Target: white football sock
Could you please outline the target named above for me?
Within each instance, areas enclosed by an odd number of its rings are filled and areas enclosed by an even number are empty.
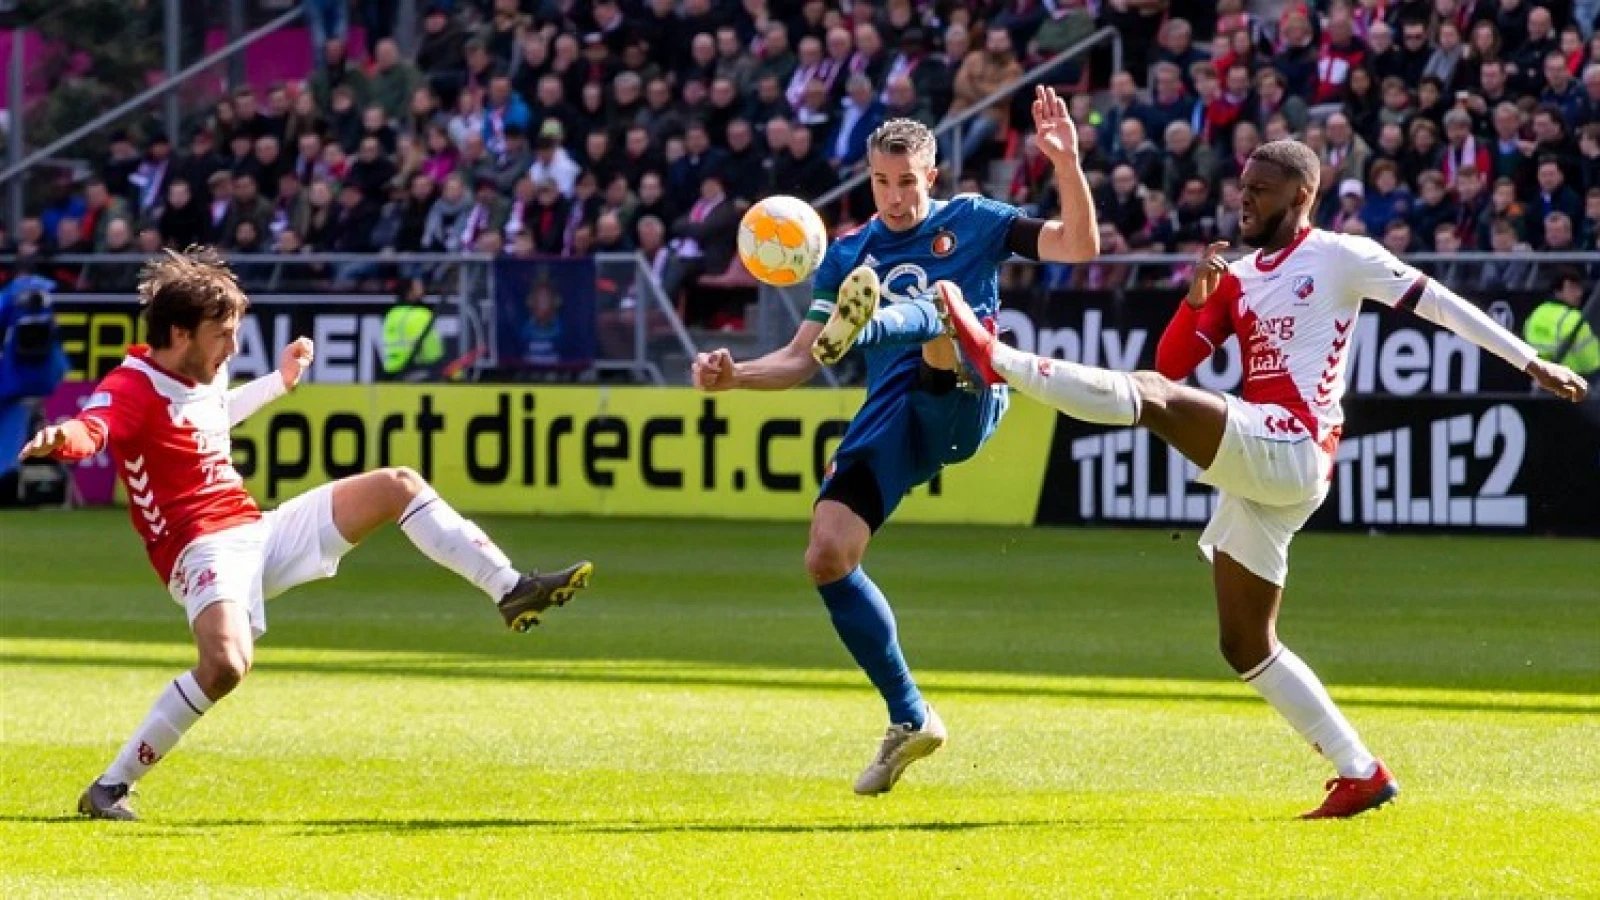
[[[1081,365],[1057,359],[1038,357],[996,342],[991,360],[994,369],[1015,389],[1027,396],[1054,407],[1072,417],[1089,423],[1112,425],[1131,425],[1137,422],[1140,408],[1139,395],[1128,373]]]
[[[1240,676],[1261,694],[1317,751],[1334,764],[1341,777],[1368,778],[1376,769],[1376,760],[1338,709],[1315,674],[1287,647],[1281,645],[1267,660]]]
[[[474,524],[455,511],[430,487],[418,494],[407,507],[399,521],[400,526],[417,548],[433,561],[466,579],[488,594],[492,600],[498,601],[516,585],[521,576],[503,552]]]
[[[184,735],[213,704],[200,689],[192,672],[186,672],[167,685],[144,720],[100,779],[101,784],[132,784],[142,777],[172,750]]]

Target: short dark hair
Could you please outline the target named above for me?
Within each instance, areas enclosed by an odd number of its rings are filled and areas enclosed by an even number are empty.
[[[1251,154],[1250,161],[1271,163],[1306,185],[1315,193],[1320,181],[1321,164],[1315,152],[1301,142],[1294,140],[1278,140],[1261,144]]]
[[[910,156],[914,158],[925,157],[930,166],[935,162],[936,154],[935,140],[931,131],[923,123],[907,118],[896,118],[887,121],[872,133],[869,138],[868,149],[882,154]]]
[[[1562,290],[1570,283],[1575,283],[1582,287],[1586,282],[1580,270],[1570,266],[1563,266],[1556,269],[1553,285],[1554,289],[1558,291]]]
[[[149,344],[158,350],[171,346],[172,328],[181,328],[192,333],[206,320],[224,320],[235,315],[242,315],[250,303],[220,253],[211,247],[191,246],[182,252],[168,250],[145,265],[141,273],[138,294],[146,324]]]

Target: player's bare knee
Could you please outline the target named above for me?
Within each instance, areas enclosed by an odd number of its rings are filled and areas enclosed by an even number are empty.
[[[854,555],[845,542],[834,539],[814,537],[807,548],[805,556],[806,569],[813,582],[818,585],[827,584],[840,580],[850,573],[856,566]]]
[[[196,671],[196,680],[209,699],[218,700],[230,693],[240,684],[252,667],[251,651],[243,645],[231,642],[224,642],[202,651]]]
[[[426,480],[417,472],[409,467],[399,466],[380,470],[385,482],[388,504],[394,516],[398,518],[410,504],[412,500],[428,487]]]
[[[1236,633],[1225,631],[1219,637],[1219,649],[1226,662],[1238,673],[1245,673],[1259,665],[1270,654],[1271,640],[1268,636]]]

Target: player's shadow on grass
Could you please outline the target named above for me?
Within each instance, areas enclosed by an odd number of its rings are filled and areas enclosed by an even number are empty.
[[[584,669],[577,671],[552,670],[511,664],[496,669],[478,665],[415,665],[296,660],[277,662],[265,660],[261,672],[336,675],[353,675],[603,685],[710,687],[862,693],[868,689],[864,684],[796,677],[745,677],[687,669],[663,672]],[[979,684],[968,681],[946,682],[935,676],[925,679],[924,686],[944,696],[969,696],[1122,701],[1237,703],[1259,704],[1259,696],[1242,689],[1164,691],[1154,682],[1149,690],[1084,686]],[[1590,703],[1508,703],[1449,698],[1340,697],[1340,706],[1433,711],[1539,714],[1594,715],[1600,707]],[[100,656],[85,658],[0,652],[0,665],[174,669],[171,661],[133,656]]]
[[[509,817],[487,818],[360,819],[294,820],[233,818],[148,821],[135,826],[115,825],[114,837],[159,838],[208,833],[225,828],[257,828],[293,837],[334,837],[353,834],[388,834],[397,835],[528,829],[556,833],[616,835],[686,833],[731,834],[887,833],[894,832],[958,833],[998,829],[1101,829],[1158,824],[1189,825],[1222,821],[1218,816],[1153,818],[1042,818],[939,821],[843,821],[800,823],[761,821],[673,821],[651,822]],[[82,816],[22,816],[0,816],[0,822],[95,825]],[[1252,817],[1236,815],[1232,820],[1247,821]]]

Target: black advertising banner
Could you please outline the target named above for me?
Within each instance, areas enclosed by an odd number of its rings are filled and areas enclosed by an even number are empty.
[[[1600,407],[1581,407],[1551,398],[1415,398],[1372,396],[1347,400],[1345,433],[1336,453],[1332,485],[1326,500],[1307,525],[1309,529],[1454,530],[1600,535]],[[1142,524],[1198,527],[1208,520],[1216,499],[1213,489],[1193,481],[1198,469],[1144,429],[1091,426],[1059,416],[1037,517],[1039,524]]]
[[[1097,291],[1007,294],[998,323],[1008,342],[1030,352],[1125,371],[1153,367],[1156,345],[1181,300],[1180,291],[1145,290],[1114,293]],[[1368,303],[1356,327],[1355,351],[1348,368],[1351,395],[1401,396],[1476,395],[1488,393],[1525,394],[1529,388],[1528,378],[1470,343],[1418,317]],[[1237,394],[1243,366],[1237,341],[1231,340],[1195,373],[1195,384],[1209,389]],[[1544,297],[1532,293],[1472,298],[1503,326],[1520,333],[1523,321]]]
[[[258,377],[276,368],[280,350],[299,336],[309,336],[317,343],[317,353],[309,378],[322,384],[355,384],[375,382],[382,372],[384,314],[393,302],[391,297],[355,294],[305,295],[251,294],[251,305],[239,330],[239,351],[230,364],[230,374],[239,379]],[[145,341],[139,305],[131,295],[105,295],[59,294],[52,300],[62,341],[71,364],[68,381],[97,381],[120,363],[128,345]],[[439,303],[434,327],[444,341],[448,357],[456,355],[461,328],[455,302]]]

